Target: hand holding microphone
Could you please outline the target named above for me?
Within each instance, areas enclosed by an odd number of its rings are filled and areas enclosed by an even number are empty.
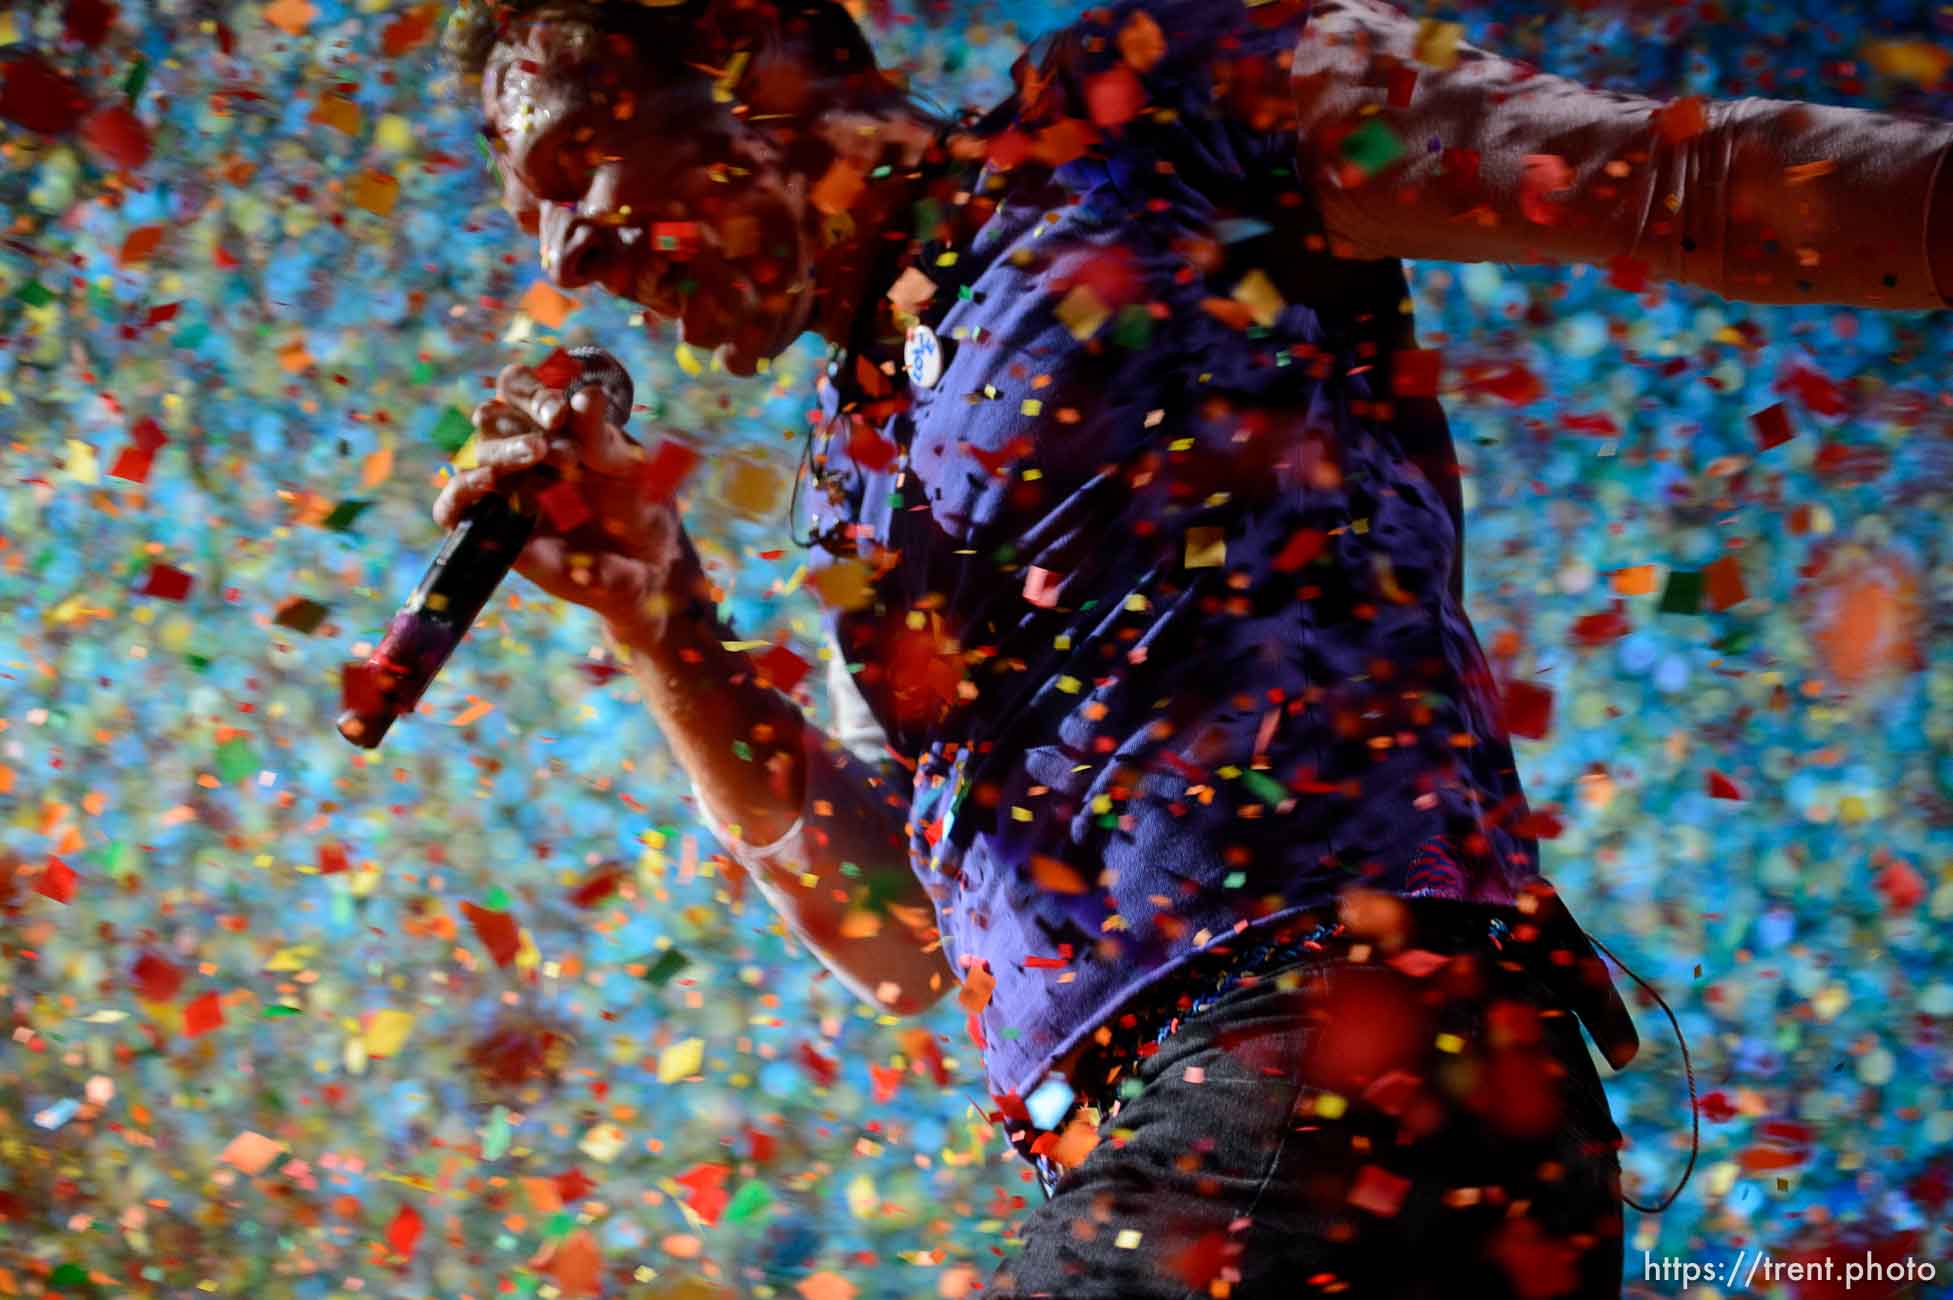
[[[373,655],[349,675],[347,707],[337,725],[348,741],[364,748],[376,748],[397,715],[411,711],[504,575],[512,568],[550,594],[590,609],[618,627],[639,618],[649,595],[666,590],[678,559],[688,551],[673,504],[648,490],[643,482],[644,450],[624,432],[633,393],[624,368],[600,348],[580,348],[568,354],[582,365],[582,374],[553,386],[535,368],[511,364],[498,378],[497,397],[480,405],[472,416],[478,435],[477,465],[451,478],[432,508],[433,517],[450,535]]]

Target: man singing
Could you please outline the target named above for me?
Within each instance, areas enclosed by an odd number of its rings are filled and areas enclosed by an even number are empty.
[[[433,505],[444,528],[487,493],[520,493],[547,464],[579,492],[592,518],[565,534],[544,520],[516,567],[537,586],[600,615],[721,839],[792,928],[852,991],[901,1016],[956,990],[1005,1129],[1047,1192],[986,1297],[1618,1296],[1623,1268],[1618,1140],[1580,1025],[1619,1069],[1636,1035],[1592,950],[1545,883],[1496,684],[1465,611],[1459,471],[1436,392],[1438,354],[1417,347],[1402,258],[1595,263],[1626,288],[1665,277],[1746,301],[1933,309],[1945,304],[1948,205],[1932,203],[1953,128],[1887,114],[1766,100],[1664,102],[1589,89],[1492,55],[1376,0],[1127,0],[1091,10],[1026,53],[1006,103],[946,121],[915,104],[833,0],[557,0],[499,5],[470,0],[451,20],[447,49],[478,90],[510,210],[561,288],[598,284],[643,306],[747,376],[812,330],[831,344],[792,520],[828,618],[833,734],[822,733],[740,652],[669,500],[645,486],[646,452],[605,419],[602,400],[511,365],[475,418],[482,450]]]

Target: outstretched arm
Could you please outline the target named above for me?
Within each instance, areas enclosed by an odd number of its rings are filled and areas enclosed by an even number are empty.
[[[1731,299],[1921,310],[1953,305],[1953,228],[1952,177],[1942,165],[1953,142],[1953,124],[1851,108],[1759,99],[1662,101],[1594,89],[1491,54],[1378,0],[1317,0],[1291,66],[1303,169],[1319,206],[1332,253],[1343,257],[1589,263],[1701,286]]]

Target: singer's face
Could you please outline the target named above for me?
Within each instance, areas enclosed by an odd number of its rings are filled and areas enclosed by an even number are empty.
[[[753,374],[760,360],[778,355],[812,324],[814,257],[819,235],[804,183],[787,173],[775,139],[734,115],[732,104],[714,101],[709,79],[646,91],[643,70],[629,44],[565,23],[541,22],[514,33],[492,53],[482,80],[485,132],[498,156],[506,208],[525,232],[537,237],[542,266],[564,290],[595,283],[681,325],[687,344],[720,353],[722,363],[734,374]]]

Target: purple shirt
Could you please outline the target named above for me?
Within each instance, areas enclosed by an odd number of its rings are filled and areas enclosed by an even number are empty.
[[[1414,346],[1402,263],[1330,258],[1296,167],[1293,121],[1276,112],[1307,5],[1124,0],[1047,39],[1020,64],[1020,93],[985,123],[998,148],[967,188],[999,203],[917,260],[937,290],[917,316],[942,341],[943,373],[930,387],[909,380],[898,335],[865,350],[881,378],[845,363],[820,385],[828,431],[817,484],[802,493],[799,525],[838,539],[812,555],[822,591],[856,607],[830,610],[831,629],[914,788],[906,830],[912,867],[933,898],[946,956],[965,981],[981,965],[995,987],[972,1023],[996,1097],[1029,1094],[1060,1055],[1199,950],[1329,903],[1347,885],[1505,901],[1538,867],[1495,685],[1461,600],[1462,521],[1455,460],[1444,415],[1430,397],[1393,397],[1393,351]],[[1077,125],[1097,117],[1097,138],[1081,148]]]

